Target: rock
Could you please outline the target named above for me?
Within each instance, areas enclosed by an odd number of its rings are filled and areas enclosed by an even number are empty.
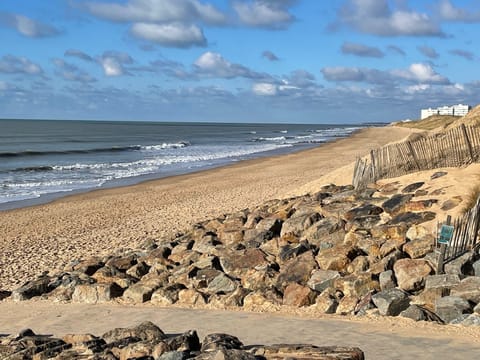
[[[396,285],[392,270],[388,270],[381,273],[380,272],[379,278],[379,282],[380,288],[382,291],[394,288],[396,287]]]
[[[399,288],[406,291],[416,291],[421,289],[424,287],[425,279],[432,271],[432,270],[427,261],[418,259],[401,259],[396,261],[393,267],[394,272]]]
[[[427,230],[424,226],[418,225],[411,225],[413,226],[409,227],[406,233],[406,237],[411,241],[419,239],[423,239],[428,236],[433,236],[431,232]]]
[[[370,263],[367,256],[356,256],[350,263],[346,268],[346,272],[350,274],[356,274],[367,271],[369,268]]]
[[[354,219],[369,216],[373,216],[381,214],[383,211],[383,209],[373,204],[366,204],[359,207],[353,208],[345,213],[343,217],[344,217],[345,220],[349,221],[353,221]]]
[[[475,276],[471,276],[464,279],[458,284],[452,286],[450,294],[452,296],[456,296],[476,304],[480,303],[480,277]]]
[[[120,360],[137,359],[142,359],[149,358],[149,356],[153,351],[155,345],[150,342],[141,341],[139,342],[131,343],[119,349],[119,352],[118,352]]]
[[[311,244],[313,244],[319,247],[323,244],[328,244],[333,245],[338,243],[342,241],[345,235],[345,222],[337,218],[326,217],[320,220],[315,223],[310,227],[304,231],[301,240],[307,240]]]
[[[81,272],[85,274],[90,276],[94,274],[97,270],[103,267],[104,265],[103,261],[98,257],[91,257],[91,258],[81,261],[77,264],[73,266],[74,267],[70,270]]]
[[[406,243],[403,247],[403,251],[409,255],[413,259],[424,257],[425,255],[433,250],[434,244],[435,239],[431,236],[426,236],[421,239],[416,239]]]
[[[237,337],[230,335],[222,333],[213,333],[205,336],[201,344],[201,352],[216,350],[221,350],[219,349],[226,350],[235,349],[240,350],[243,348],[243,344]]]
[[[150,266],[149,266],[145,263],[143,261],[139,262],[130,268],[126,271],[126,274],[132,276],[133,278],[140,279],[140,278],[148,273]]]
[[[327,291],[325,291],[318,295],[315,302],[315,304],[311,306],[320,312],[327,314],[331,314],[335,313],[338,305],[338,302],[336,298]]]
[[[394,216],[404,211],[405,205],[410,201],[413,196],[412,194],[396,194],[382,204],[382,207],[384,211],[393,216]]]
[[[0,301],[1,301],[11,296],[12,292],[10,291],[4,290],[0,290]]]
[[[115,268],[108,266],[104,266],[96,271],[91,277],[96,280],[97,283],[115,283],[119,286],[124,289],[135,283],[138,279],[126,274]]]
[[[101,337],[103,339],[108,343],[112,343],[127,338],[136,338],[142,341],[152,341],[154,342],[163,340],[167,338],[163,331],[157,326],[151,322],[145,321],[138,325],[130,328],[119,328],[113,329],[103,334]]]
[[[354,274],[341,277],[334,280],[334,288],[341,291],[345,296],[353,296],[358,299],[363,297],[369,293],[380,289],[377,281],[372,279],[372,273],[361,273],[359,274]]]
[[[178,302],[182,304],[191,305],[204,305],[207,303],[205,298],[203,294],[200,292],[194,289],[184,289],[179,291],[178,296]]]
[[[473,252],[468,252],[452,261],[449,262],[444,265],[444,270],[446,274],[459,275],[463,278],[463,275],[473,275],[472,263],[474,256]]]
[[[124,290],[115,283],[111,283],[109,284],[102,284],[80,285],[76,286],[72,296],[72,302],[93,304],[107,302],[117,297],[122,296]]]
[[[426,199],[428,200],[410,201],[408,202],[405,207],[405,211],[410,212],[417,212],[424,211],[432,207],[432,205],[437,203],[439,201],[435,199]]]
[[[387,224],[393,225],[401,223],[405,223],[409,225],[419,224],[430,221],[435,219],[436,213],[429,211],[418,213],[407,212],[401,213],[390,220]]]
[[[240,350],[234,349],[227,350],[223,349],[215,350],[201,353],[201,354],[195,357],[195,360],[258,360],[256,356],[248,352]]]
[[[165,352],[157,358],[155,359],[160,360],[185,360],[190,358],[190,353],[185,351],[168,351],[166,352]]]
[[[310,250],[310,248],[307,243],[302,242],[301,243],[295,244],[288,244],[281,246],[279,250],[278,257],[281,262],[285,262],[306,252]]]
[[[133,285],[126,289],[123,295],[123,299],[130,302],[137,303],[142,303],[150,300],[152,295],[154,291],[163,285],[165,280],[161,277],[154,277],[147,279],[143,279],[139,282]]]
[[[480,260],[475,261],[472,265],[473,271],[473,275],[476,276],[480,276]]]
[[[262,250],[255,248],[251,249],[236,251],[226,251],[221,254],[223,255],[219,257],[221,266],[226,274],[232,277],[237,278],[241,278],[243,274],[249,270],[249,269],[267,266],[270,263],[267,259],[267,255]]]
[[[408,308],[400,313],[399,316],[412,319],[412,320],[417,321],[422,321],[427,320],[427,317],[426,317],[424,312],[419,306],[415,305],[410,305]]]
[[[463,320],[460,324],[464,326],[480,326],[480,315],[478,314],[472,314],[467,317],[467,318]]]
[[[329,360],[364,360],[364,353],[359,348],[349,347],[337,347],[333,346],[327,347],[319,347],[311,345],[306,345],[298,344],[296,345],[280,344],[265,346],[253,346],[250,351],[259,358],[263,358],[267,360],[282,359],[306,359]]]
[[[446,175],[448,174],[448,172],[442,171],[438,171],[431,175],[430,179],[433,180]]]
[[[293,306],[297,307],[301,307],[311,305],[315,300],[317,293],[309,288],[310,287],[300,285],[296,283],[290,283],[285,289],[283,299],[283,305]]]
[[[152,294],[150,302],[154,305],[166,306],[173,304],[177,302],[179,297],[179,291],[187,288],[182,284],[173,284],[168,286],[157,289]]]
[[[350,262],[350,257],[355,251],[352,246],[344,245],[339,245],[334,247],[326,249],[321,250],[315,258],[320,268],[326,270],[330,270],[342,272],[344,271]]]
[[[445,291],[443,296],[450,295],[450,289],[456,285],[460,284],[460,279],[458,275],[444,274],[439,275],[430,275],[425,278],[425,290],[434,289],[440,289]]]
[[[295,214],[284,222],[282,226],[280,236],[283,237],[289,235],[300,236],[303,231],[311,226],[316,222],[321,219],[321,215],[316,212],[310,213],[295,216]]]
[[[192,250],[202,254],[209,254],[216,255],[217,246],[223,245],[222,244],[217,238],[217,236],[210,234],[208,234],[195,241],[194,246],[193,244]]]
[[[35,280],[29,281],[24,284],[20,288],[13,290],[11,296],[14,301],[22,301],[30,299],[33,297],[42,295],[49,292],[54,289],[50,286],[51,280],[48,276],[42,276]]]
[[[233,230],[231,231],[225,231],[219,232],[218,237],[219,241],[223,244],[228,245],[237,244],[241,243],[244,239],[244,230]]]
[[[319,270],[314,270],[310,278],[307,283],[310,288],[318,292],[322,292],[326,289],[333,286],[334,280],[340,277],[340,272],[332,270],[327,270],[317,269]]]
[[[309,251],[291,260],[284,264],[280,270],[277,280],[277,288],[282,291],[290,283],[295,282],[302,285],[306,285],[311,276],[313,270],[317,269],[318,266],[313,256],[312,252]]]
[[[244,288],[251,290],[263,290],[270,287],[274,286],[277,282],[278,272],[270,266],[267,266],[256,269],[251,269],[246,272],[241,279],[241,283]]]
[[[465,300],[459,297],[453,296],[445,296],[447,297],[438,298],[435,303],[435,312],[445,323],[449,323],[465,313],[469,313],[471,310],[470,304]]]
[[[359,298],[355,296],[349,295],[347,295],[340,299],[340,300],[336,309],[336,314],[343,315],[353,315],[355,312],[355,310],[359,301]]]
[[[397,316],[403,311],[407,309],[409,305],[409,299],[407,294],[403,291],[394,287],[393,289],[384,290],[372,296],[372,300],[376,307],[378,308],[381,315],[392,316]]]
[[[166,341],[170,349],[178,351],[190,351],[188,352],[196,351],[200,351],[201,347],[197,332],[194,330],[191,330],[179,335],[167,338]]]
[[[280,234],[283,222],[282,220],[274,217],[269,217],[271,218],[262,219],[255,227],[255,229],[261,232],[268,233],[271,235],[271,238],[280,236]]]
[[[271,310],[278,306],[282,304],[283,300],[281,294],[274,288],[269,289],[250,293],[246,296],[243,301],[245,310],[269,309]]]
[[[237,287],[237,283],[229,277],[223,273],[221,273],[215,277],[208,285],[208,286],[205,291],[210,294],[227,293],[233,292]]]
[[[441,210],[446,211],[447,211],[451,210],[459,205],[463,200],[461,196],[455,196],[443,202],[441,206]]]
[[[400,191],[403,193],[412,193],[419,189],[421,187],[426,183],[423,182],[415,182],[405,187]]]
[[[130,268],[137,263],[137,259],[135,255],[131,254],[132,255],[122,256],[117,256],[113,257],[106,262],[105,265],[116,268],[117,269],[121,271],[125,272]]]

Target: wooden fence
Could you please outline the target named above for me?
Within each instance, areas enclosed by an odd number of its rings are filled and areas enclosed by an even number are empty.
[[[455,259],[472,250],[478,250],[480,244],[478,240],[478,233],[480,222],[480,195],[477,199],[476,204],[461,217],[456,219],[453,223],[454,229],[452,238],[449,243],[441,246],[437,269],[437,273],[443,273],[443,265]]]
[[[462,125],[448,131],[417,139],[389,145],[371,151],[369,156],[357,159],[354,171],[352,184],[357,189],[364,189],[369,184],[385,178],[391,178],[419,171],[445,167],[457,167],[480,161],[480,128]]]

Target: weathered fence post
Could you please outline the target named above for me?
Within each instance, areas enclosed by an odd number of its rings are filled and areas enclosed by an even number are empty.
[[[448,244],[442,243],[440,247],[440,252],[437,267],[436,273],[437,275],[445,273],[444,272],[444,263],[445,255]],[[451,223],[451,217],[452,216],[448,215],[446,221],[446,225],[450,225]]]
[[[465,125],[461,123],[460,128],[462,133],[469,152],[470,157],[472,164],[474,161],[474,153],[473,151],[471,142],[469,138],[468,137]]]

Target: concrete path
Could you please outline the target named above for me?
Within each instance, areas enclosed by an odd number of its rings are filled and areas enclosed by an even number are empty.
[[[367,359],[471,359],[480,357],[480,330],[478,329],[409,322],[394,318],[370,320],[342,320],[337,317],[316,319],[285,315],[211,310],[199,310],[176,308],[162,308],[147,306],[95,305],[73,304],[56,304],[40,301],[18,303],[0,302],[0,334],[13,334],[24,328],[31,328],[37,333],[59,335],[70,333],[92,333],[98,336],[110,329],[117,327],[129,327],[146,320],[154,321],[165,333],[179,333],[192,329],[197,329],[201,340],[207,333],[220,332],[228,333],[237,336],[244,344],[309,343],[321,346],[333,345],[358,346],[365,352]]]

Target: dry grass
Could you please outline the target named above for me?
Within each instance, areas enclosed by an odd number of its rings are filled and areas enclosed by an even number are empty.
[[[462,213],[465,213],[474,207],[478,198],[480,195],[480,183],[475,185],[465,197],[463,203]]]
[[[406,122],[401,122],[395,123],[395,126],[420,129],[425,130],[432,130],[436,129],[439,130],[447,128],[450,125],[461,119],[458,117],[446,115],[433,115],[425,119]]]

